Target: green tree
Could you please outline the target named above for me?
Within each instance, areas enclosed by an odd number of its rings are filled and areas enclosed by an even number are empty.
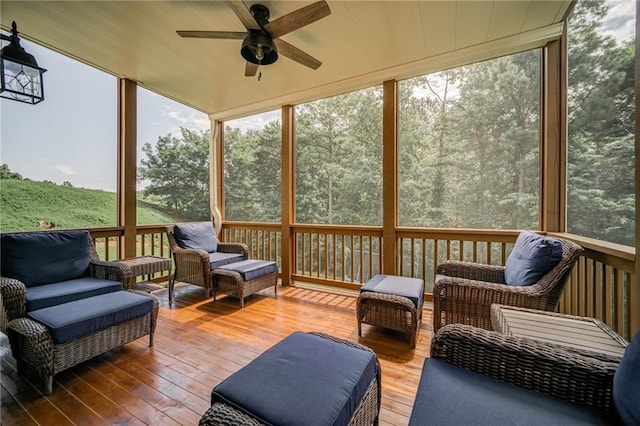
[[[16,172],[11,171],[6,163],[3,163],[0,167],[0,180],[22,180],[23,178],[21,174]]]
[[[297,221],[307,223],[378,225],[382,224],[382,111],[381,88],[375,87],[303,104],[296,107],[296,203]]]
[[[568,43],[568,145],[568,231],[578,234],[628,245],[634,245],[635,210],[634,143],[635,110],[634,81],[635,41],[618,42],[602,32],[602,26],[610,4],[601,0],[584,0],[577,3],[569,22]]]
[[[238,221],[265,222],[281,222],[281,125],[279,120],[273,120],[259,130],[253,129],[243,133],[237,128],[225,127],[224,145],[225,179],[225,220]]]
[[[180,128],[180,137],[175,137],[170,134],[159,138],[155,145],[145,143],[142,149],[147,158],[142,160],[138,172],[138,179],[149,182],[144,191],[145,196],[156,196],[164,206],[177,212],[181,217],[191,220],[206,220],[210,219],[209,194],[209,144],[210,134],[208,130],[200,132]]]

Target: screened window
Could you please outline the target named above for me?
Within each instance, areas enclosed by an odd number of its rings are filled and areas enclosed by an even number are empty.
[[[48,70],[44,75],[44,101],[35,106],[1,98],[1,143],[0,191],[2,210],[1,231],[12,231],[116,226],[117,114],[117,81],[115,77],[25,40],[20,40],[25,50],[36,57],[39,65]]]
[[[142,88],[137,87],[137,137],[138,151],[137,224],[157,224],[190,221],[210,220],[209,191],[209,153],[210,125],[207,115],[191,108]]]
[[[635,246],[635,174],[634,165],[635,113],[634,83],[636,1],[578,1],[568,24],[568,137],[567,230],[572,233],[631,246]]]
[[[382,225],[382,88],[378,86],[296,106],[296,221],[302,223],[345,225]]]
[[[282,133],[280,116],[280,110],[276,110],[225,122],[224,142],[224,219],[230,221],[271,222],[281,222],[281,147]]]
[[[534,50],[406,80],[399,82],[399,222],[401,226],[424,227],[501,229],[537,229],[539,225],[539,167],[540,51]]]

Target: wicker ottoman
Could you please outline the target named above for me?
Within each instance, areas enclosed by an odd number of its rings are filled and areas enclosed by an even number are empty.
[[[376,275],[361,288],[357,302],[356,311],[358,323],[358,333],[361,337],[361,324],[363,323],[406,332],[410,335],[410,347],[415,347],[420,322],[422,318],[422,313],[424,294],[424,281],[419,279],[387,275]]]
[[[216,295],[219,291],[239,298],[241,307],[244,307],[244,298],[256,292],[274,286],[274,291],[277,295],[277,278],[278,268],[276,262],[250,259],[245,261],[236,262],[216,268],[213,272],[213,299],[216,300]]]
[[[7,330],[13,355],[16,360],[19,374],[23,374],[26,365],[32,366],[45,381],[45,394],[51,394],[53,389],[53,375],[103,353],[144,336],[149,335],[149,346],[153,346],[153,339],[159,304],[157,297],[141,292],[132,290],[113,292],[99,295],[29,312],[26,317],[15,319],[9,322]]]
[[[377,357],[370,349],[353,342],[318,333],[294,332],[219,384],[213,390],[211,396],[212,405],[202,417],[199,425],[321,425],[332,426],[377,424],[381,398],[380,379],[380,368]]]

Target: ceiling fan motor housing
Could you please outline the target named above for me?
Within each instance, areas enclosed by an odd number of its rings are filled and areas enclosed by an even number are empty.
[[[278,58],[277,49],[268,33],[263,30],[250,30],[242,43],[241,54],[246,61],[256,64],[267,65],[274,63]],[[260,54],[259,50],[262,50],[262,54]],[[263,59],[259,59],[261,55]]]
[[[270,13],[268,8],[261,4],[254,4],[249,9],[251,14],[259,25],[262,27],[267,23],[270,17]]]

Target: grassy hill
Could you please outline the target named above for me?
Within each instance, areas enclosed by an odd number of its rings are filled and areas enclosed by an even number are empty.
[[[107,227],[116,225],[117,206],[115,193],[98,190],[61,186],[51,183],[26,180],[2,179],[0,183],[0,232],[11,231],[38,230],[37,222],[41,220],[53,223],[57,229],[76,228]],[[181,219],[169,216],[160,206],[138,200],[138,224],[157,224],[175,222]]]

